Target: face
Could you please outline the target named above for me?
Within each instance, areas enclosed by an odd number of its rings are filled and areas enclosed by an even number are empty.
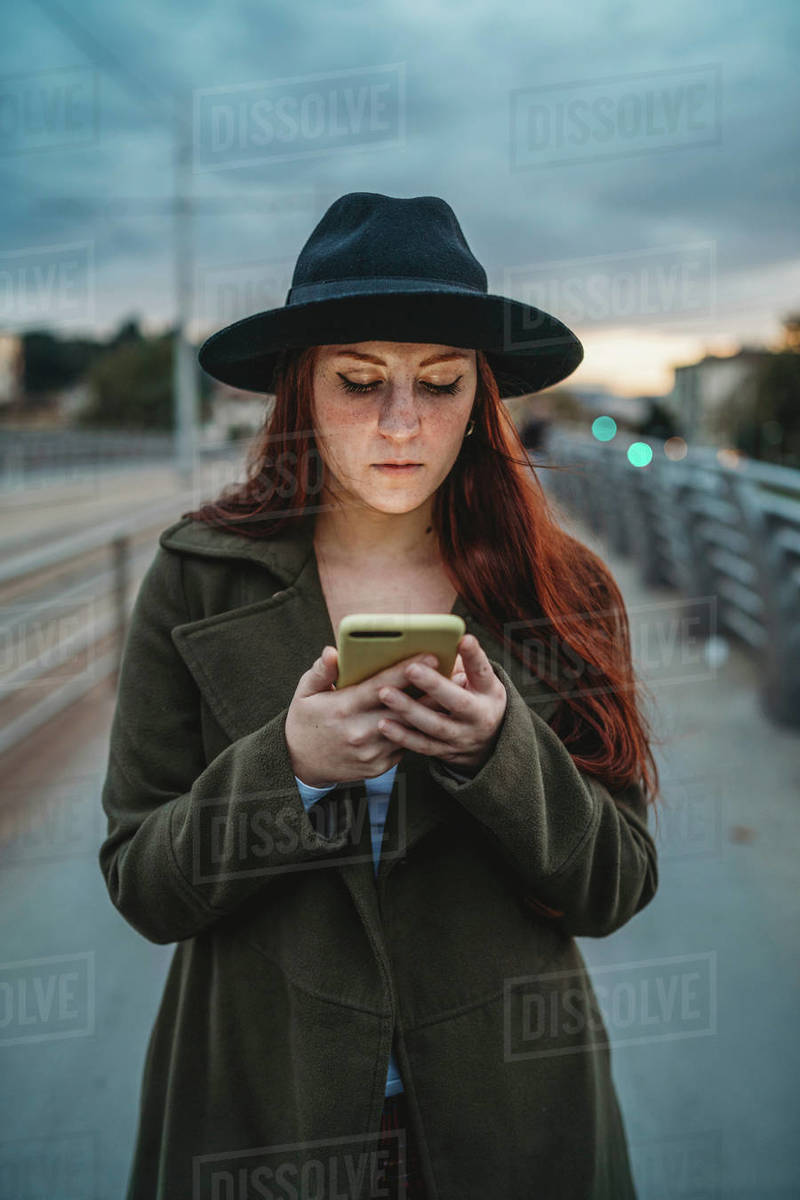
[[[433,344],[371,341],[318,347],[314,373],[314,405],[318,447],[336,488],[368,506],[387,513],[409,512],[429,499],[448,474],[460,450],[474,402],[477,384],[476,350]],[[417,465],[404,469],[380,467],[388,461],[409,461]]]

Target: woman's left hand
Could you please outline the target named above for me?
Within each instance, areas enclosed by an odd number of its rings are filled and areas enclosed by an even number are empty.
[[[409,682],[439,704],[445,712],[429,707],[396,688],[386,687],[378,695],[393,715],[379,720],[379,730],[395,744],[425,755],[436,757],[457,769],[462,767],[475,772],[480,769],[492,753],[505,712],[507,701],[506,691],[479,642],[473,635],[467,634],[460,641],[459,650],[466,679],[462,686],[445,677],[434,668],[418,664],[411,664],[405,673]]]

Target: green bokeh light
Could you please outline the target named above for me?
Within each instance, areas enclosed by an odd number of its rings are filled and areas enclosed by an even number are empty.
[[[617,431],[617,425],[613,418],[607,415],[603,415],[596,417],[592,423],[591,430],[593,435],[597,440],[605,442],[612,440]]]
[[[636,467],[642,467],[648,465],[651,461],[653,457],[653,451],[649,444],[642,442],[632,442],[628,448],[627,453],[627,457],[630,463]]]

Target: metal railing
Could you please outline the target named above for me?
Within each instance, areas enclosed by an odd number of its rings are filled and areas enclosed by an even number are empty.
[[[7,652],[0,684],[0,709],[3,719],[0,731],[0,753],[7,751],[86,694],[102,680],[116,680],[136,586],[153,556],[156,535],[198,502],[196,490],[189,487],[140,510],[132,517],[108,523],[0,561],[0,587],[11,593],[13,600],[2,605],[2,633]]]
[[[170,465],[175,461],[176,450],[175,435],[170,432],[152,432],[140,430],[98,430],[69,428],[60,430],[18,430],[0,427],[0,494],[61,482],[129,471],[136,472],[146,465]],[[196,453],[199,461],[210,461],[217,457],[227,458],[249,440],[207,442],[198,437]]]
[[[574,469],[539,472],[539,479],[560,503],[580,516],[617,554],[636,558],[644,585],[674,588],[683,596],[699,636],[721,632],[739,641],[757,657],[762,673],[761,703],[766,714],[779,724],[800,728],[800,471],[741,458],[724,463],[712,447],[690,448],[683,460],[669,460],[659,439],[646,437],[654,456],[646,467],[635,467],[626,457],[632,438],[621,434],[605,444],[590,436],[558,429],[550,432],[540,461]],[[714,599],[709,607],[695,604],[698,597]]]

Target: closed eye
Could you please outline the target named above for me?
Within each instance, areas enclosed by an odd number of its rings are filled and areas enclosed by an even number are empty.
[[[337,371],[346,391],[354,393],[362,393],[369,392],[378,387],[381,381],[374,381],[365,384],[353,382]],[[421,385],[434,394],[455,394],[463,376],[458,376],[452,383],[445,385],[436,385],[422,380]]]

